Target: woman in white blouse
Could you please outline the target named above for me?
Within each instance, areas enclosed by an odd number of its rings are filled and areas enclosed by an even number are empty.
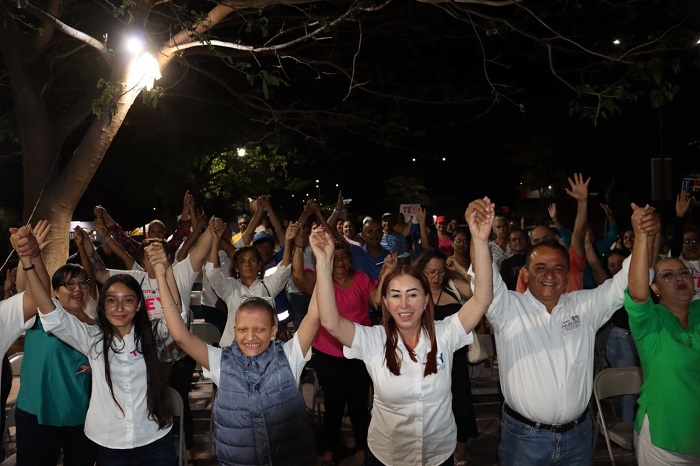
[[[120,274],[112,276],[103,284],[97,306],[97,325],[87,325],[70,316],[58,302],[52,299],[31,266],[31,257],[19,257],[27,273],[28,289],[37,303],[43,328],[87,356],[92,370],[92,390],[85,426],[85,435],[98,445],[98,465],[105,466],[123,464],[157,466],[172,466],[175,461],[174,441],[171,434],[172,418],[167,379],[159,370],[157,340],[165,338],[168,333],[163,320],[156,328],[155,335],[145,308],[143,293],[139,284],[132,276]]]
[[[281,263],[277,265],[275,271],[263,278],[263,269],[264,265],[259,251],[253,246],[246,246],[235,251],[231,260],[231,269],[230,276],[225,276],[220,269],[218,253],[220,240],[225,226],[221,224],[214,228],[213,232],[216,237],[211,246],[209,260],[204,269],[207,278],[212,288],[220,298],[226,302],[228,310],[228,316],[225,328],[219,343],[222,348],[231,345],[234,339],[235,314],[244,296],[252,296],[270,298],[274,299],[277,294],[284,290],[291,276],[291,265],[294,235],[288,228],[285,234],[285,247]]]
[[[374,384],[374,399],[368,439],[366,466],[420,464],[430,466],[447,466],[453,464],[452,456],[456,445],[456,427],[451,408],[451,368],[454,351],[474,341],[471,332],[485,313],[493,298],[492,286],[492,264],[488,241],[494,216],[494,207],[489,197],[471,202],[465,214],[473,239],[474,253],[473,264],[477,276],[474,295],[457,313],[435,323],[429,285],[423,273],[408,264],[390,271],[382,281],[382,304],[383,326],[367,327],[340,317],[336,307],[332,276],[334,247],[331,236],[322,229],[315,229],[310,239],[317,262],[316,296],[322,325],[344,345],[345,357],[363,359]]]

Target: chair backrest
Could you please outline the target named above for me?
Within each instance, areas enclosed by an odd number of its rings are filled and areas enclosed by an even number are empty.
[[[7,412],[4,430],[2,440],[2,447],[4,451],[4,456],[8,457],[14,453],[16,449],[16,437],[13,433],[15,426],[15,412],[16,406],[12,406],[12,408]]]
[[[602,400],[613,396],[638,394],[641,386],[642,380],[641,370],[637,367],[626,367],[622,368],[607,368],[600,371],[596,376],[594,382],[594,395],[597,400]]]
[[[179,418],[178,422],[179,426],[177,438],[176,450],[178,463],[178,466],[185,466],[187,463],[187,459],[184,429],[184,406],[183,401],[179,393],[173,387],[168,387],[170,395],[171,403],[173,410],[173,415]]]
[[[23,352],[17,352],[12,355],[7,359],[9,359],[13,374],[13,376],[20,376],[22,362],[23,360]]]
[[[214,324],[207,322],[193,322],[190,328],[191,332],[207,343],[219,345],[218,344],[221,338],[221,333],[218,328]]]

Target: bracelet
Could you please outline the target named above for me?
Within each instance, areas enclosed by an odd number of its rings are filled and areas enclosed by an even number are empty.
[[[295,247],[300,248],[305,248],[305,246],[303,245],[299,245],[295,243],[294,242]]]
[[[340,214],[347,211],[345,210],[347,209],[338,210],[340,209],[335,208],[332,210],[336,213]]]
[[[24,267],[22,267],[24,271],[28,271],[32,270],[36,268],[34,264],[31,265],[27,267],[22,266]]]
[[[179,302],[176,301],[173,303],[165,305],[161,305],[161,308],[164,309],[168,307],[177,306],[179,305]]]
[[[114,240],[114,237],[111,235],[107,236],[107,237],[103,243],[104,244],[110,243],[109,242]]]

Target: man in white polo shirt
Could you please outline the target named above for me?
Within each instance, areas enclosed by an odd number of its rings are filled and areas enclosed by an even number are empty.
[[[630,258],[626,259],[620,272],[594,289],[565,293],[570,263],[568,251],[558,241],[546,240],[533,246],[527,256],[525,271],[527,289],[523,294],[508,290],[498,273],[494,273],[494,299],[485,315],[494,329],[499,363],[500,381],[505,403],[503,409],[499,459],[500,466],[589,465],[591,461],[593,438],[593,420],[588,408],[592,392],[594,347],[596,332],[624,302],[624,293],[627,283]],[[643,231],[661,230],[659,216],[651,207],[632,215],[632,221]]]

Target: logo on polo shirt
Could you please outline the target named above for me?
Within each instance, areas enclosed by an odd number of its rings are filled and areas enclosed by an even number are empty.
[[[573,316],[569,319],[565,320],[562,325],[562,329],[566,332],[573,331],[579,329],[582,325],[580,317],[578,315],[574,315],[576,316]]]
[[[445,369],[445,363],[443,355],[443,353],[439,353],[436,358],[436,361],[437,371]],[[427,365],[427,361],[423,363],[424,366]]]

